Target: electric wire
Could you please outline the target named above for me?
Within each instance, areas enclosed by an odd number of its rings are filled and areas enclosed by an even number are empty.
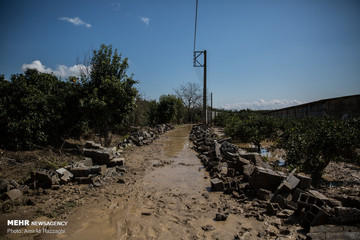
[[[195,54],[195,47],[196,41],[196,37],[197,23],[197,16],[198,4],[198,0],[196,0],[196,7],[195,20],[195,24],[194,39],[194,47],[193,51]]]

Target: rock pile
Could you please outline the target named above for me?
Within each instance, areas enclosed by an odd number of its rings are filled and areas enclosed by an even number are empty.
[[[9,199],[13,201],[19,200],[21,199],[23,195],[21,186],[15,181],[11,179],[10,180],[0,179],[0,196],[2,200],[7,200]]]
[[[172,129],[173,129],[173,127],[167,124],[159,124],[152,128],[151,128],[147,130],[144,129],[133,131],[128,138],[120,142],[118,146],[121,147],[134,146],[132,145],[138,146],[147,145],[153,142],[153,140],[157,138],[160,135]]]
[[[106,148],[92,141],[87,141],[83,150],[84,159],[62,168],[57,169],[56,171],[43,169],[35,169],[30,173],[30,177],[25,183],[25,185],[20,185],[13,180],[0,179],[0,198],[4,200],[22,200],[24,189],[32,188],[33,189],[51,189],[55,190],[60,188],[60,186],[75,182],[79,184],[88,184],[91,186],[99,187],[110,178],[117,176],[121,178],[116,180],[119,183],[125,183],[124,179],[120,177],[126,172],[125,163],[125,158],[121,157],[123,147],[132,145],[141,146],[150,143],[160,135],[173,128],[172,126],[165,124],[159,124],[153,128],[146,130],[138,130],[131,133],[130,137],[120,143],[117,148]]]
[[[283,172],[274,170],[271,165],[267,163],[263,160],[262,156],[256,153],[248,153],[231,143],[231,138],[218,140],[207,125],[197,125],[192,128],[190,135],[190,139],[194,144],[194,148],[199,154],[199,158],[211,177],[211,187],[213,191],[222,191],[226,194],[230,194],[240,202],[256,199],[264,202],[263,206],[266,210],[267,214],[276,216],[291,224],[294,218],[307,232],[315,226],[327,224],[352,224],[360,222],[360,211],[359,209],[360,197],[356,198],[351,204],[344,205],[342,201],[328,197],[315,190],[311,190],[311,178],[301,174],[296,174],[295,170],[288,174]],[[314,236],[322,236],[317,228],[316,233],[311,232],[310,236],[314,239],[319,239]],[[350,233],[357,236],[360,240],[360,233],[354,233]]]

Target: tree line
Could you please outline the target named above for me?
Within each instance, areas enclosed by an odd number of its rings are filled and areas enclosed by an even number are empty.
[[[94,50],[90,59],[90,69],[81,69],[81,77],[72,76],[65,80],[61,80],[52,74],[42,73],[34,69],[27,69],[23,74],[13,74],[9,80],[5,79],[4,75],[0,75],[0,133],[1,137],[0,144],[1,148],[17,150],[26,149],[31,149],[41,146],[61,144],[67,138],[78,138],[87,131],[92,131],[98,135],[103,144],[109,144],[112,132],[119,132],[128,130],[130,125],[154,125],[160,123],[179,123],[188,122],[200,117],[196,116],[196,106],[191,99],[190,104],[180,87],[176,94],[162,95],[158,100],[146,100],[140,95],[136,86],[139,82],[135,80],[133,74],[129,75],[127,73],[129,66],[127,58],[122,58],[121,54],[111,46],[102,44],[98,50]]]

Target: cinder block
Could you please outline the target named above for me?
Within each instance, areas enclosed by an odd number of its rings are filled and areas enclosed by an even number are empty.
[[[261,188],[269,190],[273,193],[282,182],[285,178],[277,172],[274,171],[269,169],[265,169],[260,167],[256,167],[254,171],[251,175],[249,179],[249,182],[251,186],[255,189],[259,189]]]
[[[213,191],[223,191],[224,189],[224,185],[223,181],[218,178],[214,178],[212,179],[211,180],[211,187]]]
[[[120,166],[124,166],[125,159],[123,158],[115,158],[111,160],[108,165],[109,167]]]

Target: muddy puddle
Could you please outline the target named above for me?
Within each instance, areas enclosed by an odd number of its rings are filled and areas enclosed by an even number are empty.
[[[126,186],[125,194],[111,199],[108,203],[104,205],[105,199],[91,206],[79,208],[69,217],[69,226],[66,230],[66,234],[58,237],[64,239],[217,239],[231,239],[238,230],[239,222],[243,221],[239,215],[229,216],[229,220],[225,222],[217,222],[213,220],[222,203],[219,199],[220,193],[207,191],[210,187],[210,181],[195,152],[191,148],[191,144],[188,139],[191,126],[182,126],[167,133],[150,146],[150,148],[159,148],[155,155],[142,153],[151,164],[142,176],[138,176],[136,183]],[[211,225],[215,230],[205,231],[201,228],[206,225]],[[110,192],[116,193],[116,184]],[[139,152],[145,148],[138,148]]]
[[[180,192],[197,192],[209,186],[209,181],[203,177],[207,174],[203,169],[202,165],[197,157],[195,152],[190,148],[190,142],[188,138],[191,126],[186,126],[188,127],[179,128],[169,133],[168,138],[163,149],[163,153],[165,160],[165,165],[154,170],[145,175],[143,182],[146,188],[152,188],[163,189],[165,188],[174,190],[176,189]],[[156,159],[155,162],[155,167],[156,165]]]

